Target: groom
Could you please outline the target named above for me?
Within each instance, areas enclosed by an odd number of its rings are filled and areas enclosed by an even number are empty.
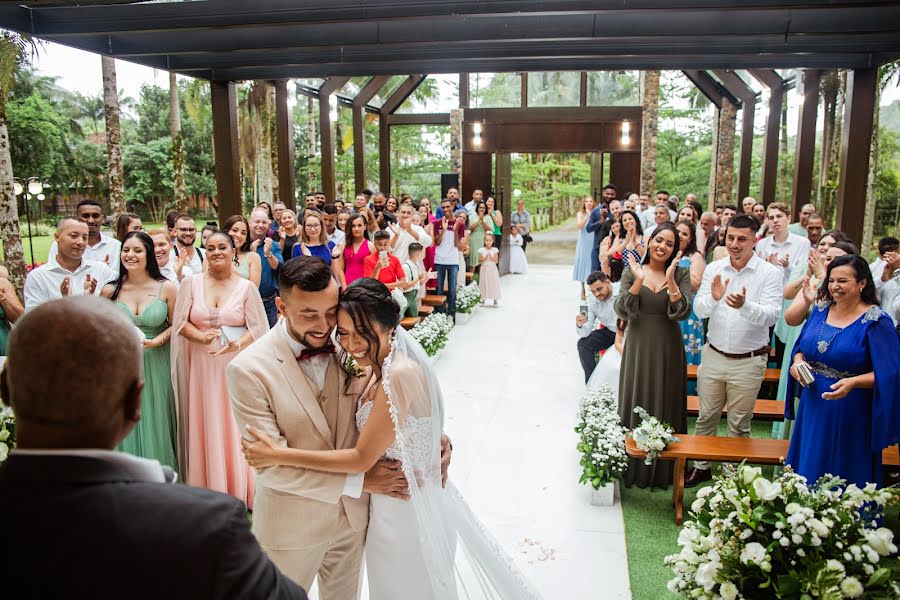
[[[286,447],[316,450],[354,448],[358,434],[355,423],[357,401],[364,379],[349,379],[339,363],[330,337],[336,323],[339,290],[329,267],[318,257],[300,256],[285,263],[279,274],[280,295],[275,301],[284,318],[271,330],[240,354],[227,367],[229,394],[240,431],[250,424]],[[308,590],[317,574],[321,600],[354,600],[358,597],[362,556],[368,520],[368,492],[408,500],[408,487],[398,461],[382,460],[366,474],[351,475],[324,473],[284,465],[257,470],[253,530],[263,548],[281,570]],[[450,454],[447,440],[442,449],[442,465],[446,471]]]

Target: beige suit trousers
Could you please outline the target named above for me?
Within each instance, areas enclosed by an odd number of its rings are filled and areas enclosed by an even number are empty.
[[[767,363],[767,355],[738,359],[730,359],[710,348],[708,344],[703,348],[697,378],[700,409],[696,425],[696,435],[716,436],[723,409],[727,406],[728,437],[749,437],[755,405],[763,380]],[[696,469],[707,470],[711,467],[708,461],[695,461],[694,465]]]
[[[343,508],[340,509],[340,522],[333,529],[335,535],[332,539],[317,545],[300,548],[282,549],[278,550],[262,545],[267,554],[282,572],[308,592],[314,579],[318,575],[318,591],[320,600],[356,600],[359,596],[362,572],[362,560],[366,534],[366,529],[354,531],[351,527]]]

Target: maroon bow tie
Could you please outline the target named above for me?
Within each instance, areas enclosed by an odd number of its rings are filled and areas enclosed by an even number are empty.
[[[324,354],[333,354],[337,351],[333,345],[327,345],[321,348],[303,349],[300,354],[297,358],[298,362],[305,360]]]

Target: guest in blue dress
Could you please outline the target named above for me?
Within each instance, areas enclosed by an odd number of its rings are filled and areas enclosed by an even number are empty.
[[[575,258],[573,270],[573,280],[579,282],[581,287],[581,300],[586,301],[585,281],[591,272],[591,256],[593,249],[594,233],[587,230],[585,226],[589,219],[594,206],[594,199],[589,196],[584,199],[582,208],[576,215],[576,223],[578,230],[578,236],[575,253]]]
[[[870,270],[864,259],[858,256],[848,255],[835,258],[828,267],[824,282],[818,293],[819,302],[810,315],[794,348],[789,393],[799,395],[800,400],[786,463],[812,483],[825,474],[833,474],[861,487],[871,482],[881,485],[882,479],[882,449],[900,442],[900,340],[889,316],[878,306]],[[798,366],[802,361],[808,365],[814,376],[814,382],[800,389]],[[785,418],[795,418],[793,403],[785,403]]]
[[[307,211],[303,218],[304,222],[300,235],[300,241],[293,246],[291,258],[303,255],[320,257],[327,265],[332,265],[332,252],[335,246],[334,242],[328,240],[328,235],[320,212],[314,211]]]
[[[676,224],[682,256],[677,266],[690,270],[691,286],[692,291],[695,295],[701,284],[706,264],[703,254],[697,249],[696,228],[690,223],[681,221]],[[695,314],[692,303],[690,315],[679,322],[685,349],[686,361],[688,365],[700,365],[701,351],[705,341],[703,321]],[[688,394],[696,394],[696,381],[689,381],[688,388]]]

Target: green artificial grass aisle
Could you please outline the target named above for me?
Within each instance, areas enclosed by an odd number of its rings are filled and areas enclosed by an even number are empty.
[[[646,490],[635,487],[627,488],[620,486],[621,501],[625,526],[627,555],[632,598],[636,600],[653,600],[676,597],[665,588],[673,573],[664,563],[664,558],[679,551],[677,540],[681,528],[675,524],[673,507],[671,503],[671,490]],[[896,544],[900,539],[900,510],[895,508],[887,517],[884,525],[894,531]],[[771,437],[771,422],[758,421],[752,424],[751,436],[759,438]],[[684,499],[685,521],[689,518],[688,512],[700,488],[686,489]],[[895,558],[889,563],[896,577],[900,577],[900,559]],[[763,474],[770,479],[773,474],[774,466],[763,467]],[[724,418],[720,426],[719,435],[727,435]],[[689,419],[689,432],[693,433],[695,418]],[[713,473],[718,473],[718,465],[713,464]]]

